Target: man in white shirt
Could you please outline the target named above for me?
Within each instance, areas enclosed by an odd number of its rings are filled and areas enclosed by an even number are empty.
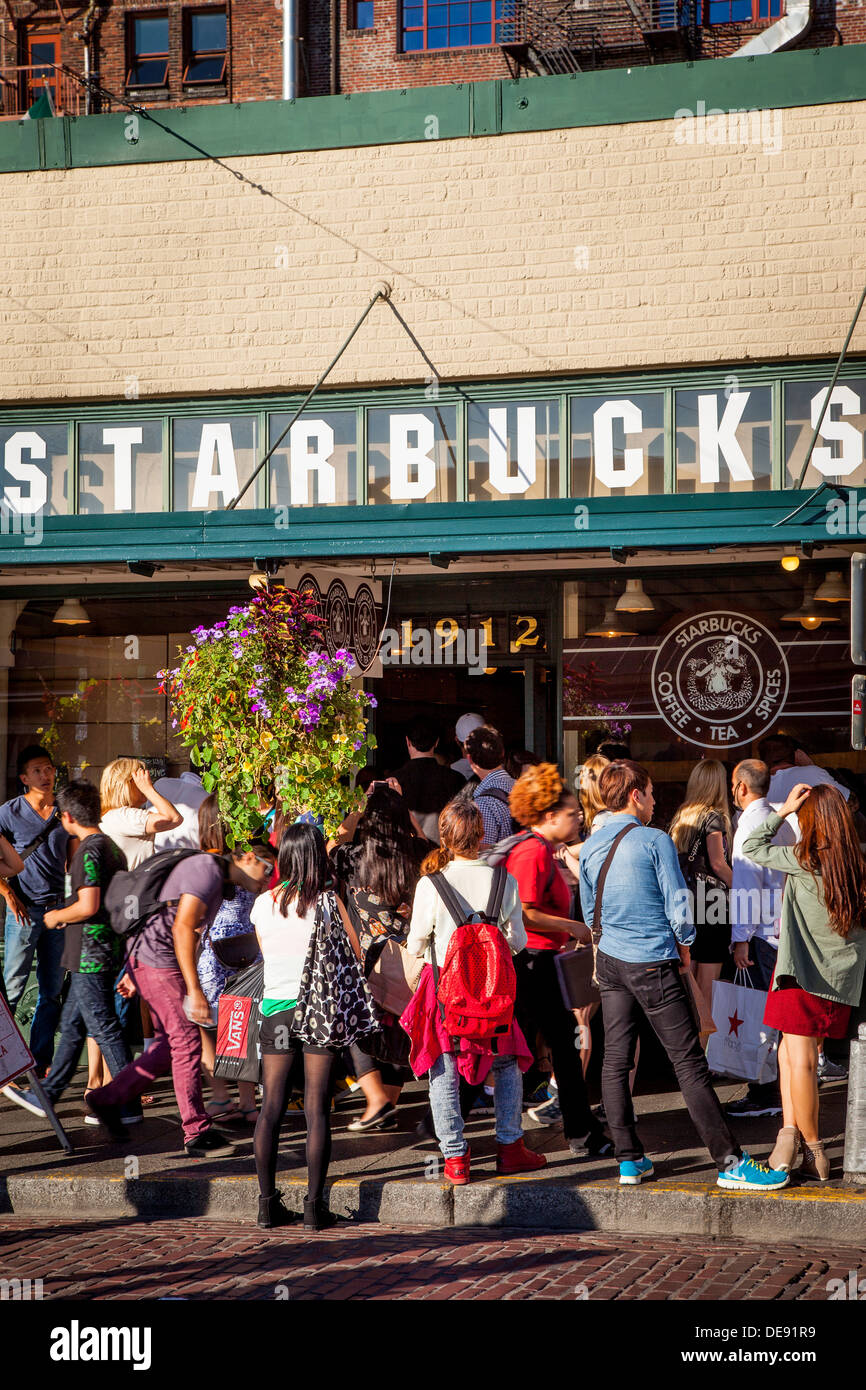
[[[732,797],[741,812],[733,840],[730,915],[732,927],[732,951],[736,969],[748,969],[753,984],[764,991],[769,988],[777,956],[782,898],[786,876],[783,872],[764,867],[745,857],[742,850],[743,843],[756,827],[763,823],[774,809],[768,794],[771,783],[769,768],[765,762],[749,759],[738,763],[732,775]],[[728,1116],[755,1117],[782,1113],[778,1081],[762,1084],[750,1083],[747,1096],[725,1107]],[[793,845],[796,841],[795,831],[785,822],[773,840],[777,845]]]
[[[848,800],[849,790],[834,780],[826,770],[814,764],[803,750],[797,748],[793,739],[786,735],[772,735],[761,741],[758,751],[770,770],[770,782],[767,797],[774,810],[781,806],[794,786],[800,783],[815,785],[832,785]],[[799,823],[796,815],[792,814],[786,819],[795,834],[795,839],[799,840]]]
[[[198,829],[198,808],[208,795],[197,773],[188,769],[178,778],[160,778],[154,784],[154,789],[175,806],[182,816],[181,825],[155,834],[155,852],[171,849],[186,848],[198,849],[200,845]]]

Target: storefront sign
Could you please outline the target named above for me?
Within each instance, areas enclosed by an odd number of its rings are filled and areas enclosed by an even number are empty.
[[[777,720],[788,693],[789,675],[786,658],[776,638],[763,624],[745,614],[729,611],[699,613],[683,620],[667,634],[657,652],[652,670],[651,687],[655,704],[664,721],[681,738],[703,747],[736,747],[756,740]]]
[[[457,404],[420,402],[415,406],[310,410],[294,423],[272,457],[267,474],[242,498],[241,507],[313,508],[357,505],[363,494],[372,505],[437,502],[660,494],[665,491],[666,458],[673,460],[672,488],[677,493],[751,491],[772,487],[775,399],[783,399],[786,485],[795,481],[829,387],[821,380],[789,382],[776,394],[769,384],[742,384],[734,369],[716,386],[671,389],[668,410],[664,390],[570,396],[570,439],[563,439],[565,422],[558,398],[486,403],[464,398],[462,423]],[[0,501],[17,514],[100,514],[217,510],[237,497],[268,448],[279,439],[292,417],[284,411],[261,412],[252,401],[247,414],[163,414],[156,410],[131,417],[128,408],[112,420],[81,418],[62,424],[0,425],[3,471]],[[856,486],[866,482],[866,379],[851,379],[835,385],[810,464],[806,485],[835,477]],[[366,457],[366,480],[362,476],[360,458]]]
[[[350,650],[360,673],[370,678],[382,675],[381,662],[379,658],[381,586],[379,582],[349,575],[344,572],[317,570],[313,571],[287,571],[284,575],[285,582],[291,588],[311,595],[315,600],[322,619],[322,628],[326,646],[332,656],[339,649]]]

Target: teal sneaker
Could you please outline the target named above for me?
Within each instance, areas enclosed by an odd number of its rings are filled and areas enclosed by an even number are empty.
[[[643,1178],[652,1176],[654,1172],[652,1161],[645,1156],[638,1160],[620,1162],[619,1167],[620,1174],[619,1179],[620,1185],[639,1185]]]
[[[789,1183],[789,1172],[769,1168],[766,1164],[754,1161],[744,1149],[740,1162],[728,1169],[719,1171],[717,1185],[724,1188],[732,1188],[750,1191],[766,1192],[781,1189]]]

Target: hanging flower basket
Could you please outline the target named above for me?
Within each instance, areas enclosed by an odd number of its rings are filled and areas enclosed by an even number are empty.
[[[326,833],[332,833],[361,799],[348,785],[349,774],[364,765],[376,742],[366,731],[366,711],[377,704],[374,697],[352,687],[353,656],[346,650],[327,653],[314,596],[281,589],[260,593],[246,606],[237,606],[211,628],[197,627],[177,666],[159,673],[160,692],[168,695],[171,725],[188,747],[207,791],[218,791],[220,810],[232,844],[246,842],[262,824],[263,813],[275,802],[292,818],[307,810],[323,820]]]

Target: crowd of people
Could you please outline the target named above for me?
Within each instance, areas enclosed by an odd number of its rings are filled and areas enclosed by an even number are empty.
[[[507,751],[499,733],[475,713],[457,722],[461,757],[452,765],[437,753],[439,731],[431,719],[416,717],[406,731],[406,761],[382,775],[368,768],[357,778],[366,800],[329,841],[314,816],[266,812],[259,840],[230,849],[216,791],[208,795],[194,771],[153,783],[142,762],[121,757],[105,768],[99,788],[78,779],[55,793],[55,769],[44,747],[27,746],[17,760],[22,793],[0,807],[0,889],[6,901],[4,993],[14,1013],[35,964],[39,994],[29,1038],[41,1087],[6,1086],[6,1097],[40,1117],[69,1088],[87,1040],[86,1119],[118,1138],[141,1119],[156,1081],[170,1071],[189,1157],[230,1155],[238,1126],[252,1129],[263,1227],[293,1221],[275,1184],[280,1128],[294,1092],[302,1090],[309,1185],[303,1225],[314,1230],[334,1222],[324,1194],[331,1149],[331,1101],[340,1070],[361,1088],[366,1106],[348,1128],[354,1134],[395,1128],[401,1092],[412,1076],[428,1078],[429,1106],[417,1133],[438,1142],[447,1179],[458,1186],[471,1181],[467,1117],[492,1113],[501,1175],[540,1171],[547,1159],[524,1142],[523,1117],[562,1131],[564,1148],[577,1158],[611,1158],[622,1185],[637,1185],[654,1171],[640,1140],[632,1098],[641,1026],[650,1025],[672,1066],[689,1114],[725,1187],[765,1193],[785,1186],[802,1147],[801,1175],[825,1182],[831,1169],[819,1133],[818,1082],[846,1073],[824,1053],[824,1040],[844,1040],[861,1000],[866,953],[866,879],[855,790],[817,766],[786,736],[772,736],[730,771],[714,758],[698,762],[667,830],[652,826],[656,801],[650,774],[621,748],[602,749],[585,760],[573,784],[527,750]],[[711,999],[714,980],[744,969],[767,995],[765,1023],[779,1032],[778,1081],[756,1084],[724,1111],[711,1081],[695,1000]],[[257,1014],[261,1083],[220,1077],[214,1043],[220,998],[241,970],[258,961],[263,975]],[[120,935],[107,902],[117,873],[149,873],[158,889],[150,910],[129,936]],[[768,1163],[756,1162],[732,1135],[731,1122],[775,1113],[783,1120]],[[571,1007],[563,983],[562,956],[591,951],[594,997]],[[408,1002],[401,1018],[375,1001],[374,977],[389,948]],[[586,1080],[597,1010],[603,1042],[602,1106],[591,1107]],[[139,1024],[144,1049],[131,1055]]]

